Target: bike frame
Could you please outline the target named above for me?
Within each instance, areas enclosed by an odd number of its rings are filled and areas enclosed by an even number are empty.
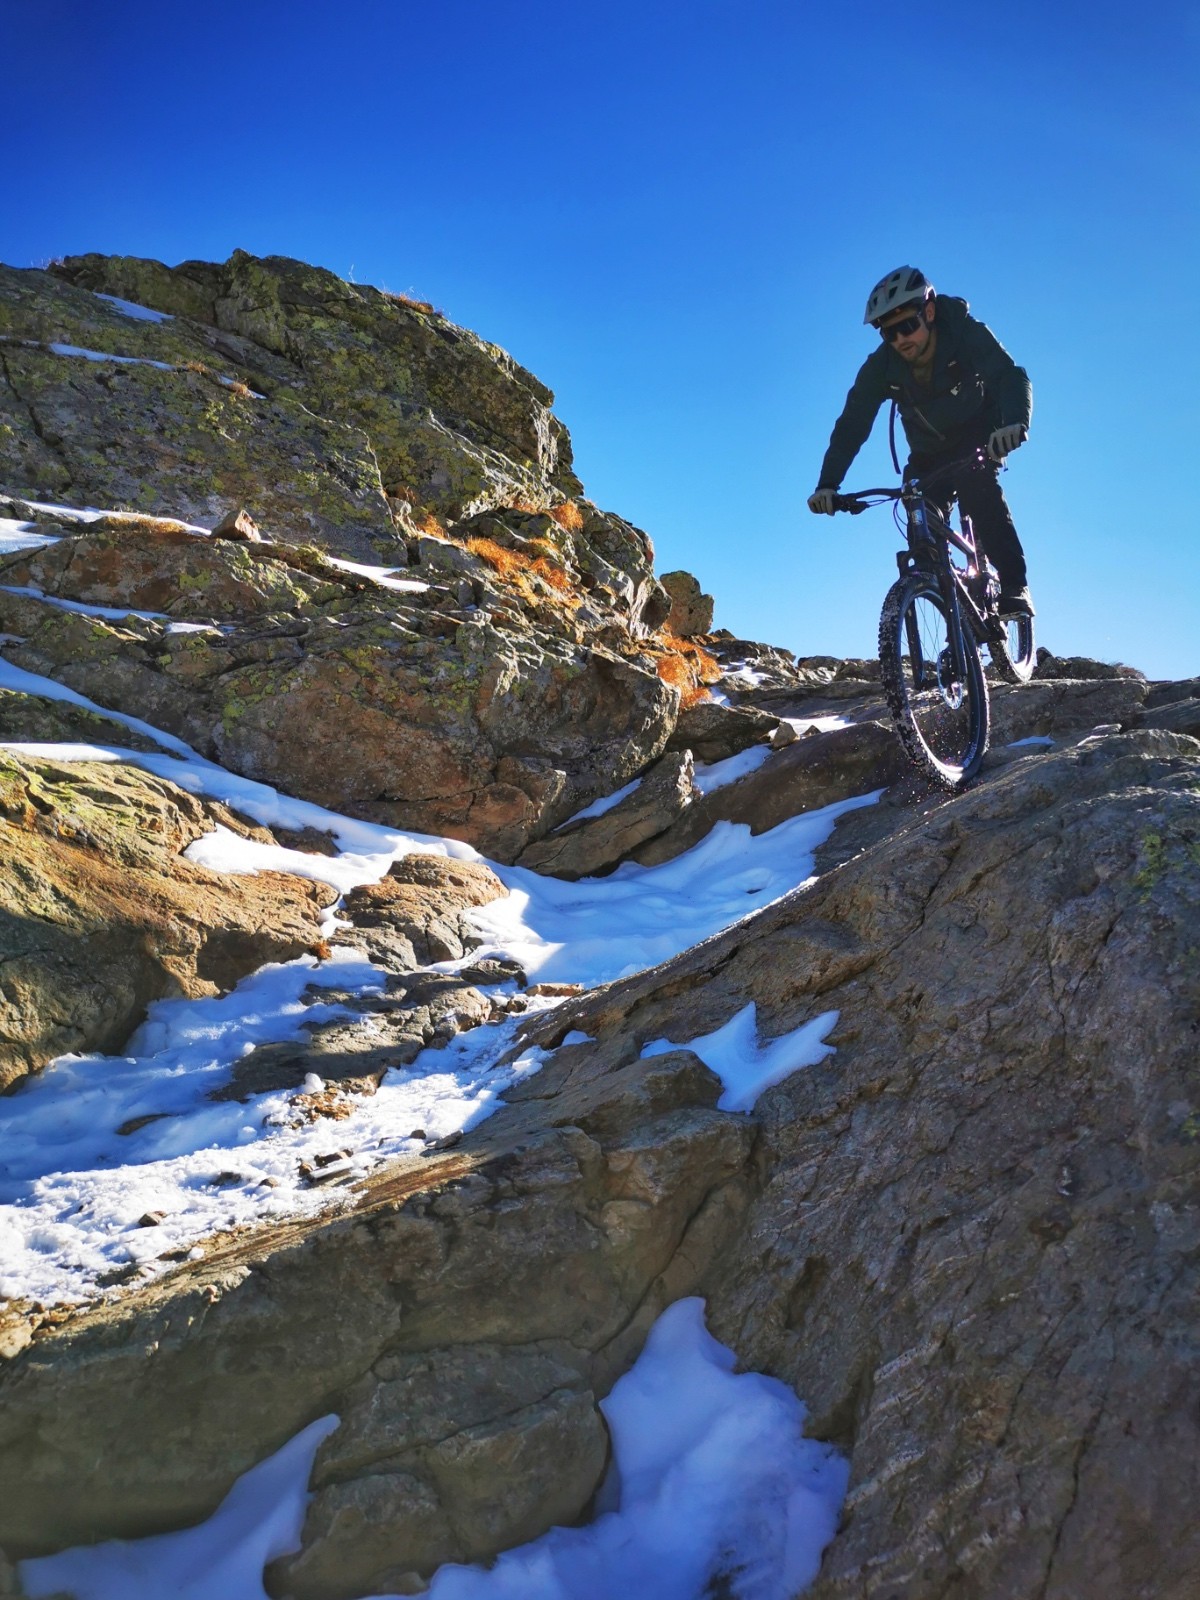
[[[960,511],[961,530],[954,528],[931,503],[926,489],[919,478],[911,478],[897,488],[868,489],[835,498],[837,508],[857,514],[886,500],[901,502],[905,506],[908,549],[897,554],[897,564],[901,574],[916,568],[927,572],[936,580],[951,624],[948,629],[951,661],[956,681],[962,683],[967,670],[963,640],[964,610],[975,636],[983,643],[1001,636],[1001,620],[987,607],[986,572],[981,567],[970,518]],[[980,451],[934,471],[932,479],[963,465],[984,465]],[[966,558],[965,569],[951,560],[951,546]],[[910,636],[909,643],[913,659],[920,659],[919,643]],[[981,606],[970,585],[984,582]]]

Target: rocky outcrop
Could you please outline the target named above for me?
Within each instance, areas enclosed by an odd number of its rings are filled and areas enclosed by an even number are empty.
[[[669,828],[633,852],[633,858],[644,865],[656,865],[673,858],[699,842],[720,820],[748,824],[754,834],[762,833],[804,811],[813,810],[878,789],[907,775],[907,761],[889,724],[871,721],[798,740],[772,755],[766,763],[745,776],[703,796]]]
[[[498,457],[526,490],[578,492],[567,434],[551,413],[552,393],[507,354],[419,301],[341,280],[328,271],[282,257],[257,258],[236,250],[227,263],[186,262],[174,269],[136,258],[93,256],[68,258],[53,269],[64,282],[138,302],[185,320],[191,334],[266,390],[289,381],[309,397],[310,409],[331,418],[351,420],[371,435],[385,485],[394,496],[429,491],[424,502],[458,514],[489,484],[489,468]],[[448,504],[447,436],[452,437],[462,460],[457,476],[470,480]]]
[[[1200,737],[1200,678],[1171,683],[1161,683],[1151,686],[1143,702],[1140,724],[1186,734],[1195,737]]]
[[[174,269],[136,258],[84,256],[57,263],[51,273],[0,268],[0,486],[27,498],[165,514],[210,527],[229,512],[246,507],[269,540],[320,547],[357,560],[406,562],[424,539],[458,548],[495,536],[477,518],[524,519],[525,556],[553,576],[567,572],[633,625],[658,626],[671,604],[652,576],[653,548],[643,532],[587,503],[572,468],[569,435],[551,411],[552,393],[503,351],[422,304],[280,257],[258,259],[238,251],[224,264],[190,262]]]
[[[589,1512],[608,1465],[601,1400],[669,1301],[701,1291],[717,1336],[806,1397],[813,1431],[851,1455],[852,1487],[816,1600],[1191,1595],[1200,1548],[1194,1520],[1200,1369],[1192,1331],[1197,1252],[1200,839],[1200,680],[1154,685],[1130,668],[1043,653],[1030,686],[993,685],[993,747],[975,787],[951,800],[913,779],[884,713],[876,661],[806,656],[711,631],[711,601],[686,572],[655,580],[647,535],[584,499],[549,391],[508,356],[426,306],[289,261],[236,254],[223,265],[76,257],[45,273],[0,270],[0,510],[54,542],[0,557],[0,639],[6,664],[77,689],[100,709],[0,687],[3,737],[153,747],[116,718],[141,717],[232,769],[362,818],[472,841],[494,857],[569,879],[671,860],[725,820],[762,832],[800,813],[887,787],[878,805],[858,805],[817,852],[818,878],[664,966],[583,995],[483,953],[473,915],[505,891],[484,863],[416,852],[338,906],[338,940],[377,968],[321,972],[320,1002],[288,1041],[260,1043],[231,1064],[212,1100],[283,1096],[282,1127],[308,1137],[291,1201],[196,1223],[230,1231],[117,1268],[86,1305],[8,1302],[0,1322],[0,1545],[15,1556],[198,1521],[244,1471],[318,1415],[341,1417],[317,1456],[301,1550],[276,1564],[269,1588],[309,1600],[416,1591],[441,1562],[477,1560]],[[215,875],[182,854],[217,824],[269,843],[267,832],[123,762],[71,760],[0,756],[0,1090],[64,1050],[120,1050],[155,997],[216,995],[267,960],[323,956],[333,889],[282,874]],[[381,1106],[384,1075],[442,1048],[450,1077],[479,1046],[479,1106],[510,1084],[492,1119],[443,1137],[403,1124],[389,1165],[354,1140]],[[722,1110],[703,1038],[752,1004],[760,1043],[820,1020],[833,1053],[768,1090],[750,1115]],[[700,795],[693,770],[758,745],[755,770]],[[330,838],[305,828],[286,842],[319,855]]]
[[[1034,678],[1039,681],[1067,679],[1072,680],[1096,680],[1131,679],[1145,682],[1145,675],[1136,669],[1123,664],[1104,662],[1087,657],[1073,656],[1059,657],[1045,649],[1038,649]]]
[[[334,1408],[344,1421],[318,1457],[303,1551],[277,1574],[280,1588],[303,1597],[387,1592],[393,1575],[468,1556],[483,1557],[585,1507],[603,1475],[608,1447],[594,1404],[633,1358],[658,1310],[691,1289],[734,1228],[748,1193],[752,1128],[745,1118],[713,1110],[720,1084],[688,1052],[645,1060],[587,1044],[566,1044],[512,1103],[452,1152],[398,1164],[356,1196],[347,1214],[273,1229],[211,1251],[203,1267],[185,1264],[164,1284],[50,1329],[0,1370],[0,1541],[18,1555],[108,1533],[137,1534],[194,1520],[213,1507],[235,1475],[314,1415]],[[130,1384],[136,1384],[139,1428],[127,1428]],[[98,1480],[88,1464],[100,1448],[106,1468]],[[83,1472],[88,1494],[65,1493]]]
[[[1188,1593],[1199,1554],[1193,1504],[1200,1371],[1188,1306],[1199,1288],[1193,1216],[1200,1190],[1194,1062],[1200,973],[1190,955],[1200,919],[1200,743],[1165,733],[1139,732],[1088,739],[1075,749],[1013,764],[975,792],[915,813],[879,846],[661,972],[614,987],[574,1017],[601,1040],[694,1039],[755,1000],[760,1033],[773,1037],[822,1012],[837,1011],[833,1055],[771,1091],[759,1107],[762,1186],[735,1251],[706,1278],[715,1328],[749,1366],[778,1374],[811,1402],[813,1431],[851,1452],[852,1478],[842,1532],[827,1553],[815,1597],[960,1596]]]
[[[1187,1333],[1198,1274],[1191,1216],[1200,1176],[1192,1071],[1200,979],[1188,955],[1200,913],[1200,743],[1146,730],[1012,761],[972,793],[895,812],[891,833],[826,876],[669,964],[530,1019],[521,1044],[549,1052],[543,1069],[508,1092],[509,1106],[451,1151],[400,1163],[365,1185],[345,1215],[228,1242],[165,1281],[41,1331],[0,1375],[0,1541],[19,1552],[104,1533],[138,1533],[201,1516],[237,1472],[326,1409],[344,1418],[319,1455],[303,1550],[275,1574],[280,1590],[316,1598],[386,1592],[399,1575],[491,1551],[583,1509],[604,1467],[595,1408],[662,1303],[699,1287],[718,1336],[809,1399],[813,1432],[850,1452],[853,1474],[846,1519],[814,1594],[884,1596],[1123,1593],[1184,1594],[1197,1557],[1189,1464],[1195,1459],[1198,1367]],[[754,1001],[760,1039],[834,1011],[833,1054],[768,1091],[752,1118],[714,1110],[717,1082],[687,1046]],[[136,1366],[142,1430],[130,1440],[123,1409]],[[85,1497],[69,1491],[99,1452],[107,1471]],[[675,1050],[642,1058],[646,1043],[664,1038]]]
[[[653,839],[665,834],[698,798],[691,750],[664,756],[638,783],[634,791],[600,815],[566,825],[547,838],[525,849],[518,864],[569,881],[610,871]]]
[[[175,269],[131,258],[75,257],[46,272],[0,269],[0,467],[5,513],[62,541],[3,563],[0,584],[85,606],[126,607],[161,617],[53,614],[30,592],[0,598],[0,625],[18,665],[74,685],[106,708],[147,717],[235,769],[359,816],[465,839],[506,861],[586,804],[643,772],[665,748],[681,699],[690,704],[717,675],[711,659],[662,626],[673,602],[653,575],[653,549],[645,533],[584,499],[549,391],[504,352],[423,305],[288,260],[235,254],[226,264],[186,263]],[[329,564],[321,553],[385,569],[380,582]],[[115,508],[103,513],[48,509],[46,503]],[[304,727],[303,745],[283,732]]]
[[[691,574],[681,569],[661,575],[660,581],[671,598],[671,609],[666,619],[666,626],[681,639],[707,635],[712,629],[714,605],[713,596],[702,593],[699,581]]]
[[[1122,676],[1077,680],[1036,681],[1020,686],[991,686],[992,746],[999,747],[1022,738],[1059,735],[1100,725],[1121,726],[1137,723],[1149,688],[1144,678]]]
[[[742,708],[709,700],[696,703],[681,710],[667,749],[690,749],[698,762],[712,763],[725,759],[770,738],[779,726],[779,719],[765,712],[748,707]]]
[[[6,657],[25,670],[63,682],[104,706],[154,723],[235,771],[344,812],[401,827],[466,839],[503,861],[592,798],[628,781],[659,754],[673,726],[680,692],[662,680],[651,660],[584,643],[536,620],[546,611],[467,605],[443,586],[415,583],[406,591],[338,568],[315,553],[135,526],[127,530],[72,533],[54,545],[0,561],[0,584],[88,604],[164,613],[117,620],[51,607],[37,593],[0,591],[0,629],[14,637]]]
[[[219,806],[200,802],[174,785],[127,766],[28,759],[0,751],[0,1035],[0,1090],[64,1052],[119,1050],[155,998],[221,994],[265,962],[291,960],[320,944],[320,911],[337,897],[328,887],[277,873],[229,877],[182,859],[187,846],[220,825],[269,839]]]

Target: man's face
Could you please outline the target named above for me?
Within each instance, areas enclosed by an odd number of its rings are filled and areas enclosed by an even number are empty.
[[[911,331],[899,334],[890,342],[904,360],[910,363],[917,363],[927,351],[932,335],[932,327],[928,320],[929,310],[921,305],[911,304],[894,309],[881,319],[880,326],[885,333],[888,329],[911,322],[916,317],[920,318],[919,324]]]

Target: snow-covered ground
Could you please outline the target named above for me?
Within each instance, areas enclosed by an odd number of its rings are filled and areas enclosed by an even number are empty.
[[[803,1437],[804,1407],[781,1382],[753,1373],[734,1374],[735,1355],[706,1332],[703,1301],[687,1298],[667,1308],[653,1327],[638,1361],[600,1405],[612,1434],[614,1462],[600,1499],[606,1506],[588,1526],[552,1529],[544,1538],[502,1554],[491,1569],[452,1565],[439,1568],[428,1592],[432,1600],[692,1600],[721,1591],[742,1600],[791,1600],[815,1578],[823,1549],[834,1533],[848,1478],[848,1463],[829,1447]],[[319,1419],[240,1479],[208,1522],[176,1534],[84,1547],[21,1564],[20,1577],[33,1600],[66,1591],[83,1600],[264,1600],[263,1565],[299,1547],[312,1462],[321,1441],[339,1425],[336,1416]],[[730,1587],[712,1587],[724,1575]]]
[[[362,997],[381,990],[387,976],[336,939],[346,925],[335,906],[324,917],[332,955],[263,967],[219,999],[157,1002],[121,1056],[64,1056],[0,1101],[0,1298],[46,1305],[94,1300],[108,1278],[162,1274],[214,1233],[345,1205],[347,1189],[375,1168],[476,1123],[496,1109],[504,1090],[548,1059],[538,1048],[512,1056],[521,1017],[477,1028],[393,1071],[336,1124],[307,1116],[302,1100],[325,1086],[312,1075],[301,1091],[260,1094],[246,1102],[210,1100],[246,1053],[263,1044],[303,1039],[307,1027],[339,1016],[370,1032],[371,1015],[351,1012],[328,991]],[[621,1592],[693,1600],[719,1565],[738,1570],[730,1592],[746,1600],[786,1600],[812,1578],[844,1492],[845,1465],[800,1437],[800,1403],[769,1379],[731,1373],[732,1357],[705,1334],[700,1306],[683,1303],[664,1314],[637,1366],[606,1402],[619,1468],[619,1505],[588,1529],[562,1530],[503,1558],[491,1572],[446,1568],[434,1581],[435,1600],[588,1600]],[[690,852],[654,869],[627,863],[605,878],[570,883],[491,863],[509,894],[470,914],[484,941],[468,962],[494,955],[517,960],[532,979],[594,987],[669,959],[808,881],[815,851],[844,811],[874,802],[875,793],[792,819],[754,838],[747,827],[722,821]],[[0,687],[65,700],[150,737],[160,748],[12,743],[0,748],[60,761],[126,761],[274,827],[328,831],[339,853],[327,857],[254,842],[219,827],[189,848],[188,857],[218,872],[284,871],[330,883],[340,893],[381,879],[395,860],[415,851],[481,860],[468,844],[364,823],[227,772],[172,736],[0,659]],[[184,1534],[27,1563],[22,1576],[34,1596],[67,1586],[83,1600],[157,1600],[168,1593],[204,1600],[262,1600],[262,1564],[295,1545],[303,1513],[305,1481],[327,1418],[244,1478],[209,1524]],[[791,1035],[760,1042],[751,1005],[709,1036],[648,1044],[647,1055],[687,1043],[724,1081],[723,1107],[745,1112],[770,1085],[824,1057],[836,1012],[813,1019]],[[761,766],[773,753],[763,745],[697,772],[704,793]],[[32,523],[0,522],[0,549],[48,542]],[[416,587],[395,569],[342,565],[400,590]],[[47,507],[81,523],[102,513]],[[336,1177],[340,1186],[310,1185],[313,1170]]]
[[[321,933],[335,942],[330,959],[265,967],[219,999],[157,1002],[121,1056],[64,1056],[0,1102],[0,1299],[69,1304],[96,1296],[108,1275],[157,1275],[212,1233],[346,1203],[344,1194],[308,1184],[313,1159],[338,1151],[338,1176],[351,1183],[381,1164],[469,1126],[494,1109],[505,1086],[541,1063],[537,1051],[506,1065],[517,1023],[482,1026],[386,1075],[376,1096],[359,1098],[335,1129],[294,1112],[287,1093],[262,1094],[245,1103],[208,1098],[227,1083],[239,1059],[260,1045],[304,1038],[305,1028],[347,1013],[321,994],[330,987],[361,997],[381,990],[387,976],[335,940],[343,923],[335,906],[325,914]],[[606,877],[567,883],[523,869],[492,864],[509,894],[470,914],[484,941],[468,961],[494,956],[517,961],[534,980],[594,987],[669,959],[804,883],[812,872],[813,854],[843,812],[878,798],[869,795],[793,818],[756,838],[745,825],[721,822],[691,851],[655,868],[626,863]],[[57,699],[98,712],[160,742],[160,751],[134,752],[113,745],[8,743],[13,752],[63,761],[129,761],[196,794],[224,802],[268,827],[312,828],[332,834],[339,853],[326,857],[246,839],[221,826],[189,847],[187,857],[219,873],[285,872],[329,883],[341,893],[382,878],[394,861],[414,851],[481,859],[469,844],[364,823],[229,772],[141,719],[105,710],[78,692],[0,660],[0,687]],[[728,1109],[748,1109],[766,1086],[821,1055],[832,1017],[810,1022],[798,1037],[758,1046],[752,1007],[695,1048],[725,1082]],[[699,771],[708,790],[762,765],[773,753],[763,745]],[[370,1034],[369,1013],[356,1024]]]

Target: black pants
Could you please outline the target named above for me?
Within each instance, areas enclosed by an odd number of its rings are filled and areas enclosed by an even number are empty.
[[[930,499],[947,518],[954,500],[958,499],[961,512],[970,518],[978,547],[991,561],[999,574],[1002,587],[1006,593],[1018,593],[1027,582],[1025,557],[1009,508],[998,479],[998,468],[994,463],[979,467],[972,464],[944,473],[939,472],[927,491]],[[923,478],[952,462],[959,461],[972,447],[973,441],[933,455],[912,455],[905,471],[905,476]]]

